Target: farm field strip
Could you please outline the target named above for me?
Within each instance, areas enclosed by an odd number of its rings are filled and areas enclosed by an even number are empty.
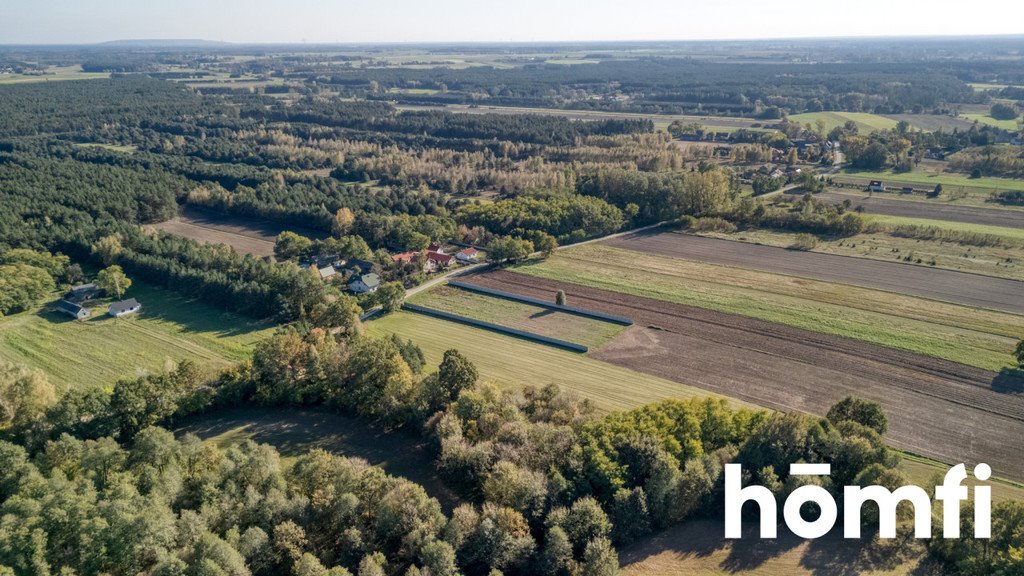
[[[881,115],[859,112],[812,112],[792,115],[788,116],[789,120],[797,123],[814,125],[819,119],[825,122],[825,132],[831,131],[835,128],[844,126],[846,122],[850,121],[854,122],[862,133],[867,133],[879,130],[889,130],[895,127],[898,121]]]
[[[473,275],[472,282],[486,286],[505,286],[530,295],[562,289],[576,302],[601,311],[635,317],[637,324],[591,356],[641,372],[698,385],[710,391],[769,408],[823,415],[833,403],[850,394],[880,401],[890,418],[889,440],[895,447],[944,462],[965,462],[977,458],[992,464],[1004,478],[1024,479],[1024,463],[1006,438],[1024,434],[1024,395],[1012,392],[1023,384],[1020,378],[935,358],[749,318],[633,295],[506,271]]]
[[[592,348],[599,347],[609,341],[622,331],[623,327],[609,322],[586,318],[537,306],[470,292],[448,286],[442,286],[420,293],[409,299],[410,303],[507,327],[579,344]],[[552,301],[555,294],[550,294]]]
[[[437,366],[446,350],[456,348],[473,362],[479,370],[481,383],[494,383],[506,388],[518,388],[524,386],[542,387],[553,383],[565,390],[591,399],[600,410],[627,409],[666,398],[682,398],[719,396],[680,382],[641,373],[580,354],[518,339],[456,323],[406,312],[398,312],[366,322],[367,333],[376,337],[397,334],[404,339],[411,339],[424,350],[428,365]],[[734,401],[734,406],[750,406],[744,402]]]
[[[1014,243],[1021,243],[1024,239],[1024,228],[1014,228],[970,223],[956,222],[940,219],[931,219],[916,217],[909,217],[881,214],[867,216],[868,223],[896,226],[894,225],[911,225],[923,227],[931,227],[949,231],[996,236],[1006,239]]]
[[[794,251],[768,246],[759,246],[672,232],[653,232],[620,237],[603,243],[605,246],[638,252],[822,281],[846,284],[956,304],[1024,315],[1024,282],[898,263],[809,252]]]
[[[861,206],[866,214],[878,214],[903,217],[928,219],[1005,228],[1015,228],[1024,229],[1024,210],[1007,208],[967,206],[948,203],[938,200],[913,200],[866,193],[831,190],[815,194],[816,199],[838,204],[848,199],[852,202],[854,207]]]
[[[321,238],[326,235],[320,231],[255,219],[222,215],[214,212],[190,207],[182,207],[178,217],[171,220],[151,225],[155,229],[203,242],[225,244],[232,247],[241,254],[251,254],[257,256],[272,256],[276,236],[287,229],[311,238]]]
[[[1012,246],[966,246],[956,241],[935,239],[925,240],[895,236],[882,231],[875,231],[842,238],[822,237],[812,251],[822,253],[903,263],[907,265],[934,266],[940,268],[996,277],[1024,281],[1024,253],[1015,241]],[[784,231],[761,229],[748,229],[730,233],[718,232],[697,232],[696,235],[749,243],[788,248],[797,243],[797,233]]]
[[[953,192],[949,187],[960,188],[967,190],[981,191],[987,194],[993,191],[1024,191],[1024,179],[1016,179],[992,177],[972,178],[963,174],[916,172],[895,173],[890,171],[881,172],[861,171],[846,171],[832,176],[835,180],[866,184],[869,180],[882,180],[886,185],[907,184],[923,185],[932,188],[937,184],[942,184],[946,193]]]
[[[976,309],[873,290],[776,274],[727,267],[597,245],[563,250],[547,261],[517,268],[517,272],[538,278],[561,281],[740,315],[826,334],[846,337],[972,365],[994,371],[1010,366],[1013,348],[1024,319],[1016,315]]]

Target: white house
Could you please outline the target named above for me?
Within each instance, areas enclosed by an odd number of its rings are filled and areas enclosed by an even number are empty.
[[[455,258],[460,262],[465,263],[471,263],[476,262],[479,256],[479,251],[474,248],[467,248],[460,251],[455,254]]]
[[[135,314],[141,310],[141,306],[134,298],[126,300],[112,303],[108,308],[108,314],[114,317],[120,317],[131,314]]]
[[[348,284],[348,289],[352,292],[358,294],[363,294],[376,291],[380,285],[380,279],[378,275],[374,273],[368,273],[352,277]]]

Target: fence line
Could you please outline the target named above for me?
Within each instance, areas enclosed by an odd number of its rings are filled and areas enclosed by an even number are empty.
[[[460,289],[533,305],[553,310],[627,326],[631,326],[633,322],[631,319],[586,309],[569,306],[560,305],[536,298],[521,295],[483,287],[458,281],[450,281],[448,285]]]
[[[467,317],[417,305],[405,303],[401,308],[405,310],[489,330],[504,334],[577,352],[585,353],[589,350],[587,346],[545,336]]]

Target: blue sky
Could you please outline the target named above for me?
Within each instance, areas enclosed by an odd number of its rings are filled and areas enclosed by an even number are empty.
[[[369,42],[645,40],[888,35],[963,35],[1024,33],[1024,0],[774,0],[519,0],[512,2],[490,2],[483,0],[27,0],[0,0],[0,43],[81,43],[121,39],[194,38],[239,42]]]

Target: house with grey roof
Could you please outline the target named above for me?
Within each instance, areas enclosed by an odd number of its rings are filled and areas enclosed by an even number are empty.
[[[348,288],[352,293],[361,294],[370,293],[376,291],[380,285],[380,279],[378,275],[373,273],[359,275],[353,276],[348,283]]]
[[[58,302],[56,306],[57,311],[72,317],[76,319],[81,320],[88,318],[91,314],[90,310],[74,302],[64,299]]]
[[[135,299],[134,298],[112,303],[108,308],[108,315],[115,317],[121,317],[126,315],[138,313],[141,309],[141,304]]]

